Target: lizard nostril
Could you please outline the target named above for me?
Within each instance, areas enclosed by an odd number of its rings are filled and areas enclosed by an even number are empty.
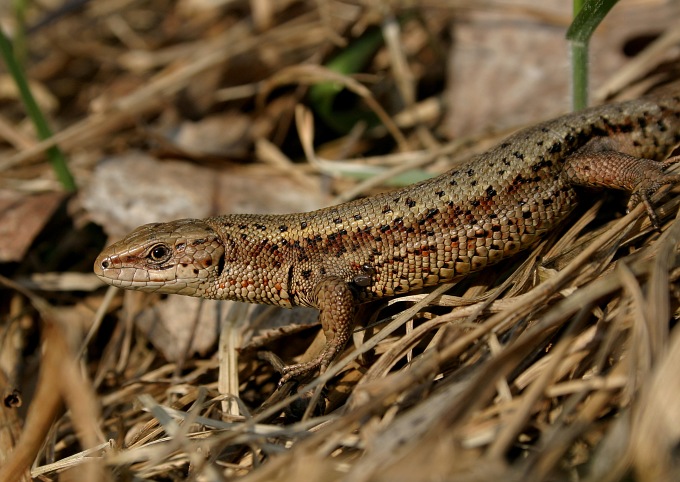
[[[110,261],[109,260],[105,260],[101,262],[101,267],[104,269],[108,269],[110,265]]]

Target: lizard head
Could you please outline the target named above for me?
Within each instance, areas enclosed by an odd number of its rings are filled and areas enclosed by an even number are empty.
[[[184,219],[167,223],[157,223],[140,226],[126,237],[106,248],[97,258],[94,265],[94,273],[106,283],[119,287],[150,292],[181,294],[200,297],[214,284],[219,275],[224,262],[225,249],[222,240],[215,231],[201,220],[193,219]]]

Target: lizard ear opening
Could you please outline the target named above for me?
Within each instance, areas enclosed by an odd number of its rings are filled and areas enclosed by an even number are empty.
[[[223,252],[222,253],[218,260],[217,269],[217,276],[218,278],[222,276],[223,271],[225,267],[225,262],[226,254],[227,253]]]

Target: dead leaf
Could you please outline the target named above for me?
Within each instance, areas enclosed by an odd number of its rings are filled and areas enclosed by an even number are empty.
[[[0,188],[0,237],[3,241],[0,245],[0,262],[20,262],[36,237],[44,227],[65,197],[65,193],[53,192],[34,194],[29,194]]]
[[[92,220],[101,225],[109,235],[119,238],[142,224],[167,221],[183,218],[202,218],[214,215],[230,213],[282,213],[311,210],[322,206],[325,199],[319,189],[302,188],[289,176],[262,166],[245,169],[214,169],[177,161],[161,161],[142,153],[133,151],[123,156],[106,159],[95,169],[91,181],[81,195],[82,205],[89,213]]]

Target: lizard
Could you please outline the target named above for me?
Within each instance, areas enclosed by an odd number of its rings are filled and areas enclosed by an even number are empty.
[[[94,272],[106,283],[126,289],[285,306],[311,306],[320,310],[319,318],[326,340],[321,352],[310,361],[286,366],[279,384],[324,371],[351,337],[357,305],[377,298],[390,297],[455,280],[499,262],[535,244],[542,236],[564,221],[577,204],[576,186],[619,189],[631,193],[628,209],[643,201],[654,225],[659,226],[649,197],[663,186],[680,182],[680,176],[666,172],[668,156],[680,142],[680,92],[599,106],[568,114],[516,132],[491,149],[434,178],[391,191],[310,212],[274,215],[236,214],[142,225],[123,239],[105,248],[95,261]]]

